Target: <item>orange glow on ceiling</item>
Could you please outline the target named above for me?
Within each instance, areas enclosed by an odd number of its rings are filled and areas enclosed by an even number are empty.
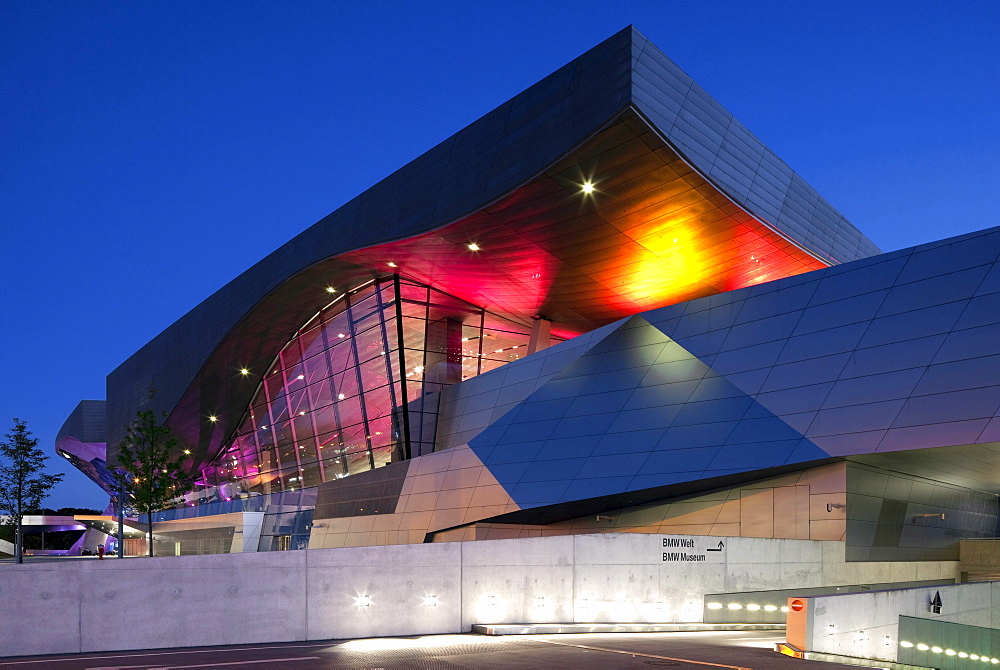
[[[563,335],[577,334],[637,312],[818,269],[827,265],[760,223],[696,173],[639,118],[632,113],[597,135],[549,170],[497,202],[434,232],[341,255],[337,260],[378,273],[391,258],[400,272],[494,311],[526,317],[541,313],[553,319],[553,331]],[[583,195],[579,184],[592,179],[595,192]],[[470,254],[467,241],[475,239],[479,250]]]
[[[320,307],[352,287],[393,271],[524,323],[539,313],[552,320],[552,334],[568,338],[642,311],[798,274],[827,265],[753,218],[693,170],[635,112],[628,112],[548,169],[500,199],[432,232],[341,254],[304,269],[270,292],[228,335],[174,409],[173,417],[217,415],[224,425],[232,425],[247,406],[235,385],[246,379],[232,373],[236,368],[264,369],[288,333],[297,329]],[[178,418],[171,423],[187,445],[200,445],[191,457],[193,463],[205,463],[217,450],[220,431],[207,432],[208,422],[199,420],[187,425]],[[582,184],[591,182],[595,189],[584,194]],[[211,397],[209,412],[201,406]]]

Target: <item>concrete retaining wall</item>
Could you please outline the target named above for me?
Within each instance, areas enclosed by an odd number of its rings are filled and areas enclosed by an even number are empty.
[[[0,565],[0,656],[444,633],[468,631],[473,623],[611,622],[695,622],[703,619],[702,598],[707,593],[956,577],[956,562],[894,563],[844,563],[844,544],[818,541],[649,535],[627,533],[283,552]],[[688,554],[697,560],[664,560],[664,552],[672,559]],[[664,548],[664,541],[675,541],[680,546]]]
[[[805,649],[812,651],[890,661],[897,661],[899,620],[900,615],[991,628],[1000,628],[1000,581],[889,591],[881,591],[803,598],[810,614]],[[930,604],[936,593],[940,593],[943,606],[940,614],[932,613]]]

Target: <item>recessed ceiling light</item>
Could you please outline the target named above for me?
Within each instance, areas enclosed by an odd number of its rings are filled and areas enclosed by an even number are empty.
[[[241,375],[245,376],[249,375],[249,370],[246,368],[241,368],[240,371]]]
[[[388,262],[388,266],[393,268],[398,267],[396,266],[398,265],[393,262]]]
[[[208,417],[211,422],[215,422],[217,421],[217,417],[213,415]]]
[[[582,185],[582,191],[586,194],[590,194],[594,192],[595,188],[592,182],[588,181]]]
[[[335,293],[336,291],[336,289],[332,287],[329,286],[325,288],[328,293]]]
[[[467,245],[469,250],[474,252],[480,250],[480,247],[475,243],[470,243]]]

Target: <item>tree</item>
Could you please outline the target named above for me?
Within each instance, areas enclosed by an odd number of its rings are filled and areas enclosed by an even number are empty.
[[[148,524],[148,556],[153,556],[152,514],[166,508],[177,499],[194,489],[193,478],[183,468],[184,455],[173,458],[178,442],[177,438],[170,435],[172,429],[160,423],[156,413],[151,410],[137,411],[136,418],[127,426],[125,436],[119,444],[118,460],[121,467],[115,470],[117,489],[123,492],[126,505],[140,515],[146,515]],[[155,390],[151,390],[149,398],[153,398]]]
[[[15,526],[15,555],[17,563],[23,563],[24,538],[23,529],[23,518],[25,514],[40,507],[41,501],[48,496],[50,489],[63,479],[63,474],[48,474],[44,472],[45,462],[48,458],[38,446],[38,440],[32,437],[24,421],[15,418],[13,429],[6,434],[6,439],[0,443],[0,510],[8,514],[8,522]]]

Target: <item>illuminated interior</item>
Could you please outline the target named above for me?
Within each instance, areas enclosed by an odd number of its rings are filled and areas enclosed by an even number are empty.
[[[213,466],[203,469],[200,484],[213,489],[213,494],[225,499],[248,493],[266,494],[298,490],[433,451],[437,413],[437,391],[525,356],[532,326],[505,318],[438,290],[391,274],[337,296],[299,329],[277,355],[259,385],[234,438]]]
[[[569,338],[638,312],[823,268],[828,264],[748,213],[696,171],[631,109],[535,178],[496,201],[432,232],[340,254],[304,269],[273,289],[226,337],[213,353],[171,414],[171,426],[192,452],[191,467],[212,481],[253,475],[254,486],[263,486],[260,470],[219,476],[213,470],[223,454],[232,462],[232,449],[250,453],[235,437],[249,434],[244,413],[249,405],[262,406],[259,384],[272,384],[274,354],[308,318],[334,297],[353,292],[388,273],[396,273],[527,327],[533,318],[545,316],[554,337]],[[385,410],[378,413],[381,445],[371,430],[372,417],[357,422],[348,440],[370,440],[374,450],[366,468],[389,459],[393,417]],[[299,475],[277,451],[271,463],[255,465],[274,468],[286,488],[290,477],[302,477],[293,483],[309,486],[328,477],[325,464]],[[447,194],[420,194],[431,203]],[[351,461],[331,464],[352,471]],[[299,450],[313,460],[312,445]]]

